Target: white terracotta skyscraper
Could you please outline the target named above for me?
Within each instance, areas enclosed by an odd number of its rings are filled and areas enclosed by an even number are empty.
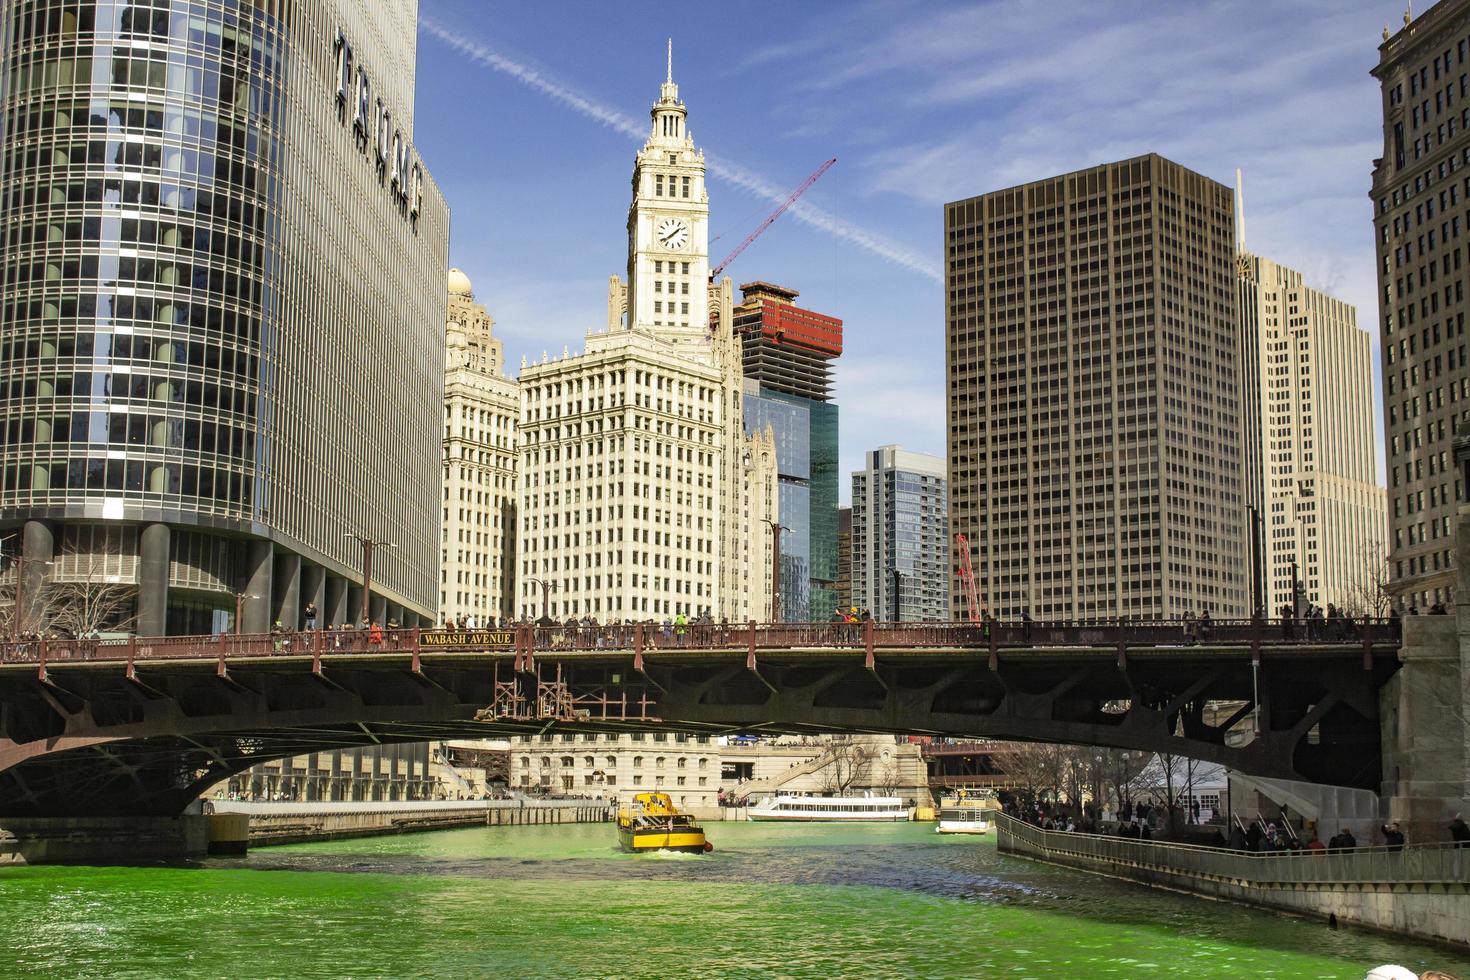
[[[589,332],[584,352],[543,359],[522,369],[520,536],[517,551],[517,615],[539,616],[544,602],[554,618],[593,616],[602,621],[709,616],[734,621],[769,618],[769,554],[763,520],[776,518],[774,444],[765,432],[747,440],[742,431],[741,347],[733,332],[731,282],[708,283],[708,209],[703,156],[689,136],[686,110],[669,73],[652,108],[650,134],[635,160],[628,224],[627,280],[609,279],[606,330]]]

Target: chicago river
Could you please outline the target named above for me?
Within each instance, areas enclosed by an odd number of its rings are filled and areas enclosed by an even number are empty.
[[[1470,975],[1470,957],[1316,922],[1160,891],[1001,856],[991,839],[940,837],[929,823],[865,826],[716,823],[708,827],[716,852],[705,856],[621,854],[610,824],[469,829],[260,849],[247,858],[162,867],[20,867],[0,871],[0,948],[7,950],[6,977],[75,977],[616,975],[955,976],[1275,977],[1358,978],[1378,962]]]

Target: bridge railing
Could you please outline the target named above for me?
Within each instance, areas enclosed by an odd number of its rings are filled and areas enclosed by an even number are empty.
[[[1167,842],[1135,840],[1104,835],[1044,830],[1005,813],[995,815],[1003,849],[1007,835],[1023,843],[1021,850],[1130,866],[1152,868],[1188,875],[1285,884],[1470,882],[1470,849],[1450,843],[1409,844],[1403,847],[1360,847],[1348,850],[1255,852]]]
[[[1262,647],[1301,645],[1361,646],[1367,659],[1373,645],[1399,639],[1398,620],[1276,621],[1225,620],[1204,624],[1169,621],[1106,621],[941,623],[643,624],[520,626],[491,630],[393,630],[346,628],[311,631],[115,639],[65,639],[50,637],[0,643],[0,662],[10,663],[266,657],[284,655],[371,654],[405,650],[431,652],[502,649],[529,652],[658,651],[662,650],[757,651],[817,649],[1017,651],[1053,647],[1175,647],[1196,645]]]

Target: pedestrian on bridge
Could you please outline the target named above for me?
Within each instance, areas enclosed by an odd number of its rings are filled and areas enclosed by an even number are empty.
[[[310,601],[306,603],[303,611],[305,623],[305,627],[307,631],[314,631],[317,629],[318,617],[318,612],[316,604]]]
[[[1452,841],[1460,848],[1470,847],[1470,829],[1463,818],[1462,813],[1457,812],[1448,826]]]

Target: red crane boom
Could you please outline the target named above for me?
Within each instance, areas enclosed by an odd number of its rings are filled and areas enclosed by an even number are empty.
[[[960,555],[959,577],[963,587],[968,609],[969,621],[975,624],[982,623],[982,612],[980,607],[970,553],[969,543],[965,535],[957,532],[955,539]]]
[[[710,279],[714,280],[722,272],[768,228],[787,210],[829,169],[837,162],[837,157],[826,161],[814,172],[773,212],[723,260],[710,271]]]

